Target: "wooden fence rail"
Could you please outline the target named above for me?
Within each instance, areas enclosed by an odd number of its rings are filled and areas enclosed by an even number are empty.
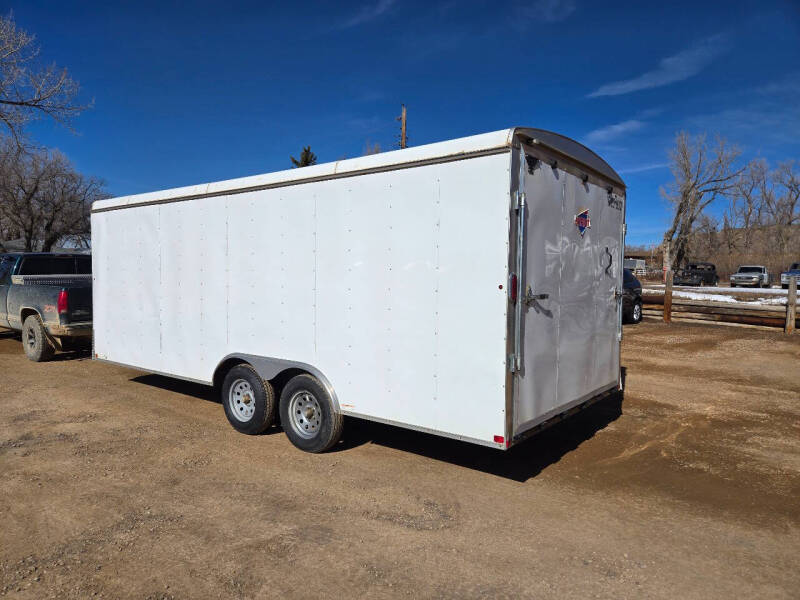
[[[643,314],[651,316],[661,316],[667,324],[676,318],[755,325],[784,328],[785,333],[790,334],[800,327],[796,308],[797,300],[797,278],[791,278],[786,305],[758,305],[697,300],[680,298],[673,295],[672,284],[672,273],[668,272],[664,295],[652,295],[648,294],[643,296]]]

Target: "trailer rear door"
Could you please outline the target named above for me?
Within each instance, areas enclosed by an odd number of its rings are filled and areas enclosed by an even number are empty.
[[[513,428],[515,435],[617,384],[619,375],[619,335],[622,262],[621,242],[624,217],[623,198],[609,193],[605,188],[542,161],[531,171],[524,167],[520,176],[524,193],[523,265],[521,269],[520,368],[516,375]]]

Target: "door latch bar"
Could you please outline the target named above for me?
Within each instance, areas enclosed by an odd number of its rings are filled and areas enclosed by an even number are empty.
[[[549,298],[549,294],[545,293],[538,294],[534,294],[530,285],[527,285],[526,292],[523,301],[526,305],[529,305],[537,300],[544,300]]]

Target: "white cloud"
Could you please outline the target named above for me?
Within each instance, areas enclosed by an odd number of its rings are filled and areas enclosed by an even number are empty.
[[[520,12],[524,18],[546,22],[556,22],[564,20],[568,17],[577,9],[574,0],[535,0],[530,6],[520,7]]]
[[[687,123],[692,129],[711,132],[735,140],[739,140],[749,148],[759,151],[778,145],[786,145],[795,147],[800,134],[800,115],[793,104],[788,105],[781,102],[767,102],[746,104],[733,108],[728,108],[712,113],[697,115],[687,119]]]
[[[347,129],[361,134],[368,133],[374,133],[386,128],[386,119],[381,117],[375,116],[364,117],[360,116],[356,117],[351,117],[344,119]]]
[[[771,82],[761,86],[755,90],[758,94],[767,96],[782,95],[789,93],[794,94],[800,93],[800,73],[795,72],[789,74],[780,80]]]
[[[722,34],[715,34],[672,56],[667,57],[661,60],[658,67],[639,76],[631,79],[614,82],[603,85],[588,95],[588,97],[613,96],[625,94],[641,90],[659,87],[687,79],[699,73],[709,65],[717,58],[729,49],[728,35]]]
[[[345,28],[354,27],[375,19],[387,12],[395,4],[396,0],[377,0],[377,2],[364,5],[356,14],[340,23],[339,28]]]
[[[797,154],[797,142],[800,137],[800,112],[797,108],[797,99],[800,94],[800,72],[790,71],[781,77],[750,88],[737,91],[725,90],[702,98],[703,112],[685,116],[679,127],[723,136],[739,143],[748,151],[784,154]]]
[[[645,164],[620,170],[617,172],[621,175],[632,174],[654,170],[665,168],[669,167],[669,163],[665,162],[655,163]]]
[[[642,129],[645,125],[644,121],[637,119],[630,119],[621,122],[596,129],[588,133],[583,139],[589,144],[604,144],[626,134]]]

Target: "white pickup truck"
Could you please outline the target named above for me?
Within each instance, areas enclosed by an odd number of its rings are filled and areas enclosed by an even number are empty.
[[[738,268],[737,272],[730,276],[730,287],[740,286],[763,287],[770,287],[771,282],[769,273],[765,266],[743,265]]]

